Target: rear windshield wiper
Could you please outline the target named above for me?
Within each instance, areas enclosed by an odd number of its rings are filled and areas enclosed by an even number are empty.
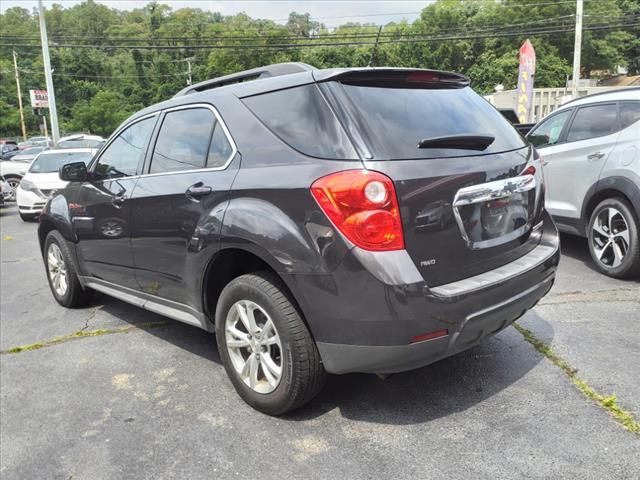
[[[471,134],[458,134],[456,135],[451,135],[428,138],[420,140],[417,147],[421,149],[424,148],[461,149],[482,151],[494,142],[495,137],[489,135]]]

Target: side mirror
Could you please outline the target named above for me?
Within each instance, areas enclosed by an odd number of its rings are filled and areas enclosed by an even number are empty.
[[[59,170],[59,178],[64,181],[73,182],[82,182],[87,180],[88,176],[86,165],[84,162],[74,162],[63,165]]]

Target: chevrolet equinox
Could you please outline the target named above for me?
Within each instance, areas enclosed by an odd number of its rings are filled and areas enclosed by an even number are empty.
[[[67,184],[48,201],[40,217],[39,239],[52,293],[61,306],[74,307],[84,304],[94,290],[214,333],[224,367],[238,394],[253,407],[274,416],[304,405],[320,391],[327,373],[363,372],[385,374],[416,369],[469,348],[506,327],[532,307],[551,289],[559,256],[558,233],[545,208],[541,159],[500,113],[470,88],[468,78],[458,74],[431,70],[382,68],[320,70],[304,64],[278,64],[201,82],[132,116],[113,134],[89,164],[74,162],[61,167],[59,175]]]

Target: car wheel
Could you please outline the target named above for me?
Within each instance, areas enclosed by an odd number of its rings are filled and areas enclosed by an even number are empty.
[[[49,284],[52,292],[57,302],[61,305],[70,308],[81,306],[86,304],[91,298],[93,291],[88,289],[83,289],[78,279],[77,274],[67,242],[58,231],[54,230],[47,235],[44,246],[44,260]]]
[[[279,415],[293,410],[307,403],[322,389],[326,376],[317,348],[300,314],[285,292],[277,278],[269,273],[262,272],[239,276],[224,288],[219,298],[216,311],[216,337],[219,350],[226,371],[239,395],[250,405],[259,411],[272,415]]]
[[[10,178],[5,178],[6,183],[8,184],[10,188],[10,192],[6,199],[8,201],[14,202],[16,199],[16,192],[21,180],[20,178],[12,177],[8,177]]]
[[[640,273],[640,245],[638,220],[631,208],[626,201],[615,198],[611,198],[603,201],[596,207],[591,216],[588,229],[588,237],[590,253],[598,269],[611,277],[624,278]]]

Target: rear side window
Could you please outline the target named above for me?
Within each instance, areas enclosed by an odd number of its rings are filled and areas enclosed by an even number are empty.
[[[316,85],[306,85],[289,89],[244,98],[243,102],[270,130],[291,147],[309,156],[331,159],[358,159],[357,155],[345,132]]]
[[[170,172],[205,168],[207,161],[212,134],[216,123],[215,115],[211,110],[203,108],[188,109],[168,112],[165,116],[157,139],[150,166],[150,173]]]
[[[207,167],[212,168],[220,168],[226,164],[233,152],[233,148],[224,131],[220,123],[216,123],[213,134],[209,151],[207,163]]]
[[[624,129],[640,120],[640,102],[621,102],[620,105],[620,116],[621,128]]]
[[[579,108],[571,125],[567,137],[567,142],[584,140],[610,134],[617,130],[617,105],[615,103],[610,104],[586,106]]]
[[[403,88],[331,83],[325,87],[330,89],[344,114],[354,121],[364,141],[369,147],[374,159],[398,159],[450,157],[493,153],[517,149],[525,146],[523,139],[506,119],[495,108],[469,88]],[[417,148],[422,140],[465,134],[492,136],[496,139],[483,151],[475,151],[458,148]]]

